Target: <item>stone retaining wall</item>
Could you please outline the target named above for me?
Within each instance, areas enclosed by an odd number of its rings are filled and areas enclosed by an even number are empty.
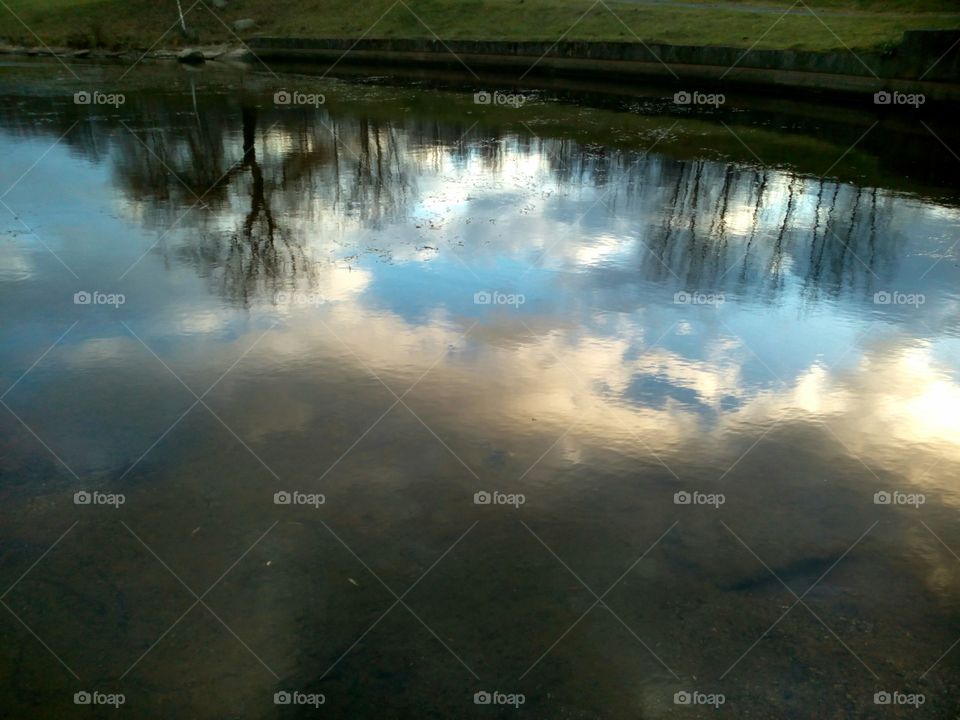
[[[885,53],[822,52],[779,50],[743,50],[737,48],[606,42],[578,42],[442,41],[427,39],[313,39],[260,37],[250,41],[249,46],[261,59],[351,63],[429,65],[526,73],[536,63],[530,74],[561,74],[580,75],[600,72],[616,75],[646,77],[674,82],[692,79],[734,85],[789,86],[854,93],[894,88],[906,92],[925,92],[935,99],[957,99],[960,82],[960,31],[907,31],[900,46]]]

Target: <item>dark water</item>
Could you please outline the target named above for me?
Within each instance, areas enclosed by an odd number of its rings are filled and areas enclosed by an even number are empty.
[[[209,70],[84,68],[79,82],[55,64],[10,63],[0,68],[0,393],[0,717],[268,718],[273,717],[442,718],[798,718],[955,717],[960,686],[960,486],[960,221],[954,157],[913,118],[733,103],[716,112],[673,111],[663,98],[565,102],[545,91],[518,108],[474,105],[471,92]],[[281,87],[327,96],[319,110],[275,105],[273,94]],[[74,104],[73,92],[97,89],[126,96],[119,107]],[[76,705],[80,691],[124,694],[121,709]],[[522,706],[474,704],[483,691],[523,695]],[[282,691],[324,696],[322,706],[274,704]],[[324,495],[315,506],[275,504],[281,491]],[[724,697],[720,707],[674,702],[683,691]],[[960,148],[947,118],[924,119],[949,146]],[[78,491],[96,492],[123,505],[75,504]],[[507,504],[476,504],[477,492],[497,492]],[[901,693],[889,706],[874,703],[877,692]]]

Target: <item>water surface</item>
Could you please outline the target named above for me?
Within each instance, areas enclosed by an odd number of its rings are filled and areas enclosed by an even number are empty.
[[[805,114],[734,102],[720,111],[675,111],[666,97],[606,99],[541,90],[521,108],[475,106],[471,91],[145,65],[120,80],[124,68],[89,66],[77,81],[55,64],[8,63],[0,72],[0,286],[0,593],[0,716],[55,718],[114,713],[74,705],[75,691],[122,692],[135,717],[248,718],[308,716],[606,718],[731,717],[795,718],[954,717],[960,665],[960,526],[960,303],[956,163],[915,120],[844,109]],[[326,95],[320,109],[276,106],[281,86]],[[94,88],[126,94],[120,107],[75,105],[73,93]],[[274,692],[296,690],[325,696],[322,708],[274,705]],[[479,691],[524,694],[521,708],[473,704]],[[681,691],[724,694],[721,708],[675,705]],[[121,507],[75,505],[76,491],[123,494]],[[880,691],[925,694],[924,706],[877,706]],[[282,491],[324,494],[320,507],[275,504]],[[520,506],[475,503],[480,492],[524,496]],[[923,504],[878,504],[877,493],[898,493]],[[935,116],[925,120],[950,144],[949,124]],[[715,504],[683,504],[686,492]]]

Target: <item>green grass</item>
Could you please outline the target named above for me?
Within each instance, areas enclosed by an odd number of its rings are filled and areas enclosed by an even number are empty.
[[[227,10],[217,12],[227,23],[250,16],[260,23],[254,34],[314,37],[433,37],[452,39],[575,40],[645,41],[684,44],[783,49],[830,50],[848,48],[863,50],[897,45],[906,29],[960,28],[960,0],[806,0],[819,14],[781,15],[792,3],[784,0],[675,0],[668,5],[612,0],[589,9],[593,0],[407,0],[386,13],[395,0],[230,0]],[[6,4],[47,44],[127,48],[178,46],[176,0],[5,0]],[[200,42],[231,41],[233,35],[201,4],[187,14],[188,25],[199,33]],[[36,39],[0,5],[0,38],[35,45]],[[185,11],[194,0],[182,0]]]

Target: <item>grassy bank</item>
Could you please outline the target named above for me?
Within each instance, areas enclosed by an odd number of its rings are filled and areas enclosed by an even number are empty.
[[[237,39],[226,26],[241,18],[255,19],[257,28],[239,33],[243,38],[258,34],[310,37],[433,37],[433,32],[442,39],[579,40],[644,41],[699,45],[720,45],[746,48],[828,50],[848,48],[864,50],[896,45],[905,29],[960,28],[960,3],[956,0],[896,0],[873,2],[858,0],[810,0],[784,16],[793,3],[782,0],[750,0],[719,2],[704,0],[606,0],[606,4],[585,0],[405,0],[405,4],[394,0],[230,0],[218,11],[211,0],[181,0],[189,27],[204,44]],[[176,0],[3,0],[9,11],[0,4],[0,37],[16,44],[38,44],[33,32],[48,44],[74,47],[129,48],[174,47],[185,44],[178,31]]]

